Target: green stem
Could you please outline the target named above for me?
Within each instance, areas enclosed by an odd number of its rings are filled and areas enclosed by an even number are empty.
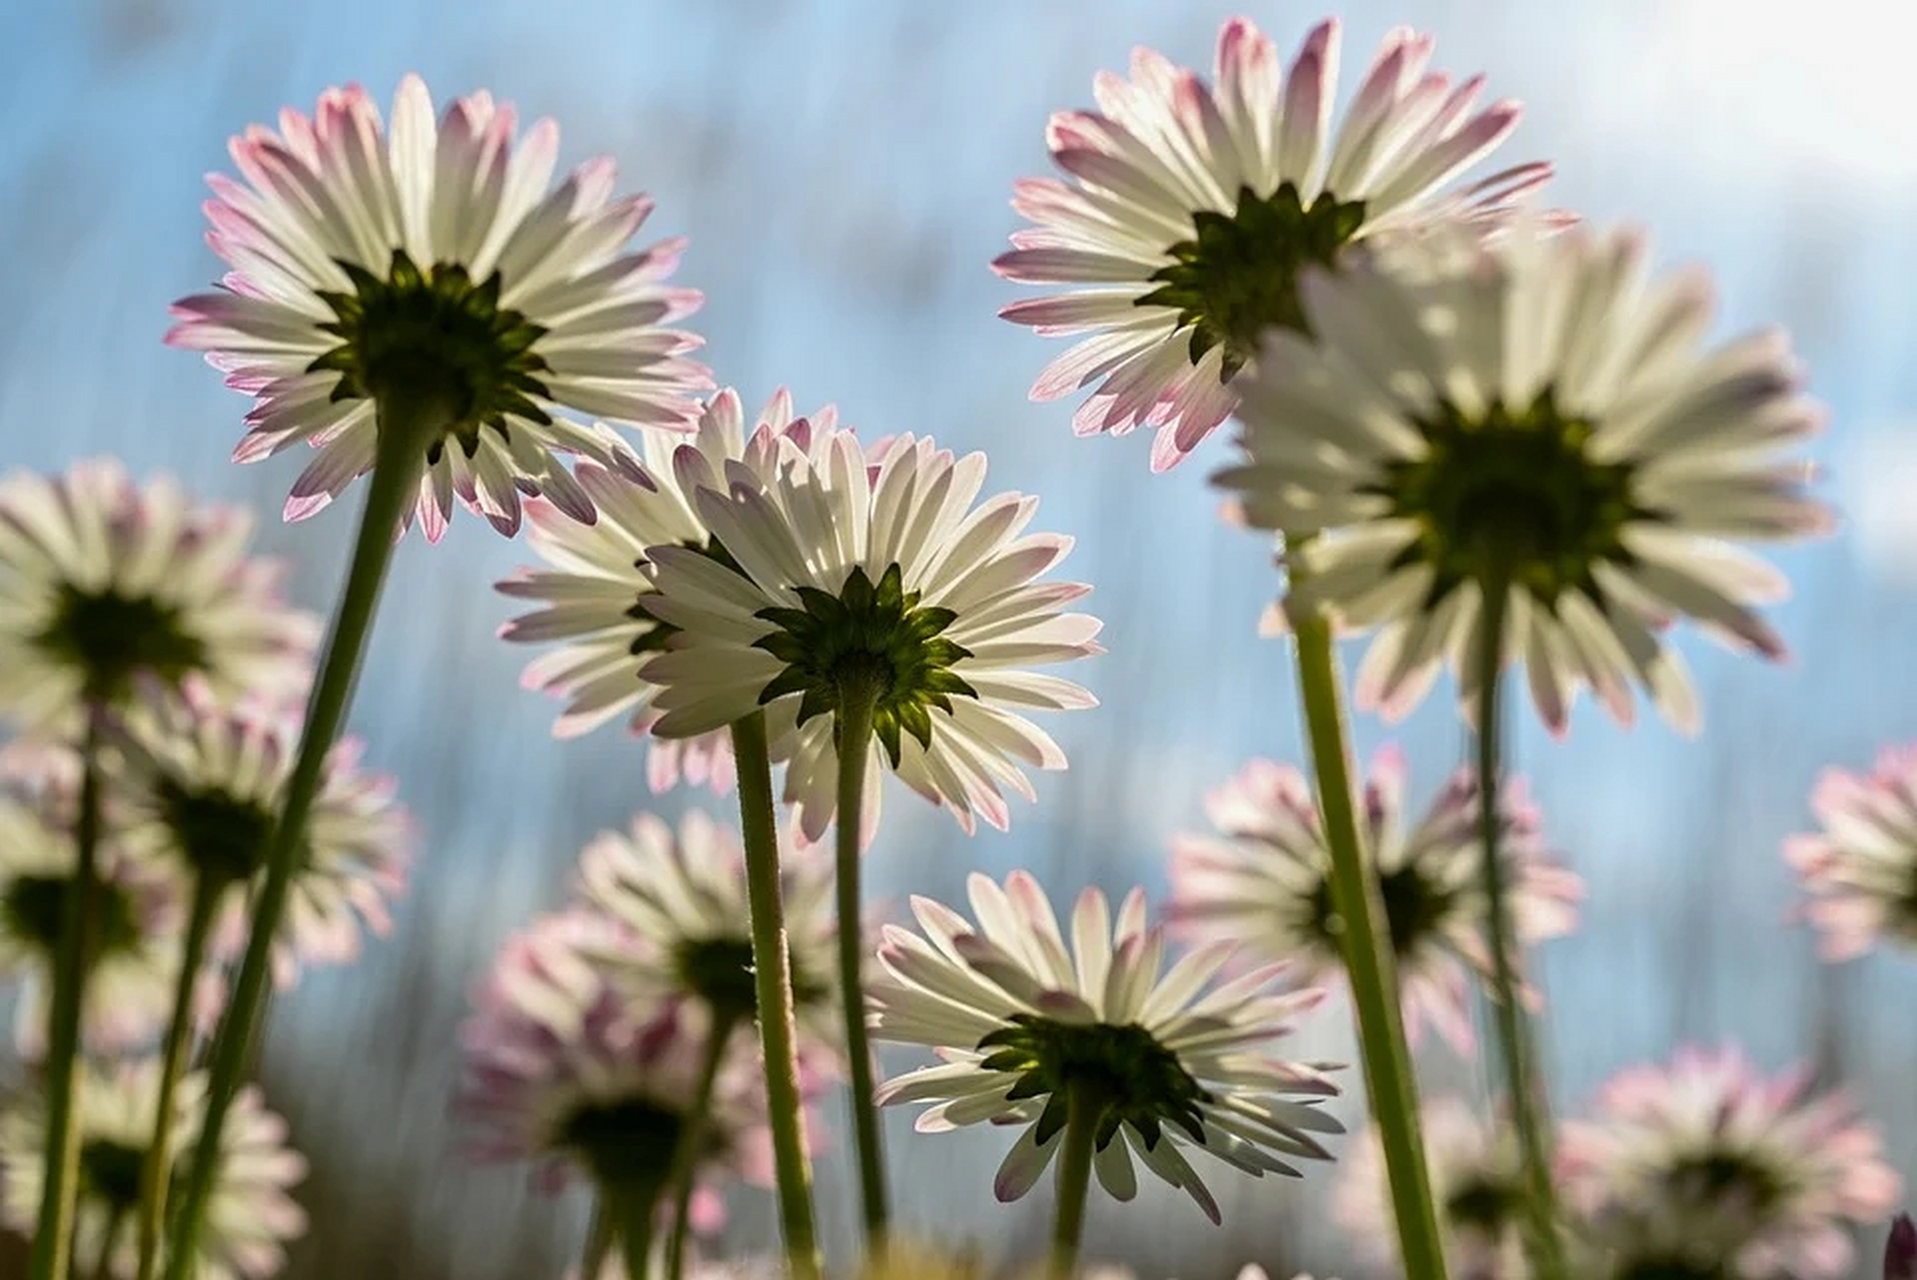
[[[889,1221],[882,1126],[877,1105],[873,1057],[866,1023],[863,982],[864,936],[862,921],[861,863],[862,799],[872,736],[876,696],[872,689],[842,689],[837,715],[838,780],[835,824],[836,846],[837,952],[863,1210],[868,1252],[875,1258],[884,1251]]]
[[[581,1280],[600,1280],[617,1235],[617,1220],[602,1194],[595,1204],[582,1261]]]
[[[152,1280],[156,1270],[168,1188],[173,1165],[171,1149],[176,1108],[174,1099],[191,1048],[194,998],[211,927],[224,886],[202,874],[197,875],[169,1029],[166,1034],[153,1135],[142,1164],[138,1218],[138,1280]]]
[[[811,1196],[811,1171],[806,1150],[796,1054],[796,1030],[787,936],[784,924],[778,848],[764,713],[756,712],[734,723],[731,732],[737,766],[758,1017],[766,1078],[769,1123],[774,1151],[778,1197],[786,1250],[796,1280],[819,1280],[821,1266]]]
[[[1322,614],[1294,616],[1299,688],[1317,783],[1324,836],[1331,861],[1330,886],[1334,910],[1343,924],[1345,957],[1361,1043],[1366,1089],[1383,1148],[1405,1273],[1420,1280],[1445,1280],[1445,1263],[1421,1137],[1416,1084],[1399,1002],[1395,966],[1380,889],[1363,852],[1363,838],[1357,817],[1343,691],[1330,624]]]
[[[624,1261],[628,1280],[651,1280],[651,1245],[664,1181],[649,1179],[638,1186],[623,1189],[605,1200],[609,1207],[616,1206],[619,1223],[617,1234]]]
[[[682,1277],[687,1243],[691,1234],[690,1207],[697,1180],[699,1159],[708,1130],[709,1110],[715,1082],[736,1026],[735,1014],[714,1010],[713,1019],[691,1105],[675,1156],[671,1179],[674,1201],[666,1252],[665,1264],[668,1280],[678,1280]]]
[[[297,865],[310,810],[322,781],[326,759],[344,722],[403,515],[414,500],[425,463],[425,444],[448,419],[434,399],[381,403],[377,454],[346,580],[326,643],[306,716],[297,757],[266,852],[264,878],[254,902],[250,936],[211,1055],[206,1111],[180,1210],[166,1273],[167,1280],[187,1280],[217,1171],[221,1135],[228,1110],[243,1081],[252,1036],[268,1000],[272,951]]]
[[[81,1044],[81,1025],[101,818],[101,785],[98,754],[104,712],[96,701],[89,701],[81,750],[82,778],[75,834],[76,851],[74,873],[63,902],[61,929],[53,967],[46,1064],[46,1142],[43,1191],[29,1267],[29,1280],[63,1280],[69,1274],[79,1172],[78,1114],[75,1105],[75,1078]]]
[[[1550,1144],[1537,1083],[1532,1077],[1533,1051],[1514,958],[1516,943],[1507,897],[1506,868],[1498,849],[1498,798],[1501,780],[1500,757],[1502,650],[1509,586],[1496,578],[1484,585],[1485,602],[1479,651],[1477,760],[1482,868],[1493,970],[1493,1003],[1509,1102],[1523,1160],[1528,1224],[1527,1239],[1534,1275],[1540,1280],[1563,1280],[1567,1265],[1558,1231],[1554,1187],[1550,1169]]]
[[[93,1269],[90,1274],[94,1280],[112,1280],[111,1265],[115,1243],[124,1225],[125,1209],[116,1208],[110,1212],[96,1255]]]
[[[1068,1117],[1056,1180],[1057,1203],[1051,1255],[1050,1280],[1069,1280],[1076,1268],[1082,1236],[1090,1183],[1096,1132],[1105,1108],[1102,1100],[1089,1090],[1067,1084]]]

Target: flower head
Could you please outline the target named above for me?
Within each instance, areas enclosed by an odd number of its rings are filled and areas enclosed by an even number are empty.
[[[196,1274],[209,1280],[262,1280],[284,1268],[286,1243],[304,1234],[308,1218],[288,1192],[307,1172],[304,1158],[288,1146],[286,1122],[265,1107],[257,1087],[248,1084],[237,1094],[220,1135],[219,1162],[206,1215],[198,1237]],[[138,1216],[141,1170],[151,1144],[160,1091],[161,1063],[157,1057],[111,1065],[81,1064],[75,1082],[79,1171],[75,1237],[76,1260],[107,1259],[102,1275],[131,1280],[138,1274]],[[35,1095],[0,1118],[0,1216],[14,1231],[33,1232],[43,1191],[46,1131],[43,1099]],[[173,1099],[176,1116],[168,1155],[170,1176],[182,1179],[198,1145],[207,1081],[205,1074],[191,1071],[181,1080]]]
[[[209,243],[232,268],[218,290],[176,302],[170,343],[206,351],[233,387],[255,398],[235,460],[256,461],[308,440],[321,451],[295,483],[285,513],[296,520],[320,510],[376,461],[379,412],[428,415],[430,432],[401,442],[426,454],[416,513],[431,540],[444,534],[455,494],[505,533],[518,529],[521,493],[545,495],[576,519],[592,520],[592,502],[554,455],[577,454],[614,466],[630,465],[631,451],[608,427],[570,422],[563,413],[598,415],[622,424],[677,424],[691,416],[690,394],[708,383],[703,369],[684,357],[699,340],[667,326],[698,308],[699,293],[665,285],[684,246],[677,240],[626,252],[652,205],[646,197],[613,198],[615,171],[609,159],[591,160],[549,190],[558,148],[557,125],[543,119],[519,139],[514,109],[482,92],[454,101],[437,124],[424,82],[408,75],[397,90],[390,124],[356,84],[325,91],[312,118],[286,109],[277,130],[255,125],[228,148],[243,180],[212,176]]]
[[[1019,282],[1072,285],[1070,293],[1014,303],[1001,313],[1044,334],[1091,334],[1045,370],[1031,391],[1034,399],[1053,399],[1097,382],[1073,423],[1080,435],[1156,427],[1153,467],[1162,470],[1176,464],[1235,409],[1239,379],[1268,327],[1308,332],[1298,278],[1310,266],[1334,266],[1346,245],[1452,218],[1477,225],[1496,218],[1514,197],[1548,180],[1548,165],[1523,164],[1457,190],[1449,182],[1498,146],[1518,122],[1519,107],[1508,99],[1476,111],[1482,76],[1453,87],[1446,75],[1426,72],[1434,40],[1402,27],[1386,37],[1334,137],[1329,132],[1339,64],[1340,27],[1334,19],[1316,26],[1283,76],[1274,43],[1247,19],[1236,18],[1221,30],[1213,84],[1146,48],[1133,54],[1130,79],[1102,72],[1093,84],[1098,110],[1055,113],[1047,129],[1047,147],[1072,182],[1038,178],[1017,184],[1012,207],[1037,225],[1013,234],[1013,248],[994,264],[999,273]]]
[[[931,1102],[916,1124],[924,1133],[987,1121],[1026,1127],[998,1172],[997,1195],[1010,1202],[1030,1190],[1061,1147],[1072,1096],[1096,1109],[1095,1167],[1100,1182],[1115,1199],[1130,1200],[1137,1190],[1134,1157],[1164,1181],[1187,1192],[1215,1223],[1219,1206],[1184,1153],[1196,1147],[1257,1178],[1268,1172],[1298,1176],[1290,1160],[1330,1158],[1312,1134],[1343,1131],[1318,1105],[1338,1090],[1321,1068],[1269,1058],[1261,1046],[1288,1033],[1293,1016],[1318,1002],[1318,992],[1273,994],[1275,968],[1263,969],[1199,994],[1226,963],[1231,947],[1218,943],[1193,951],[1162,972],[1166,948],[1162,928],[1147,926],[1143,893],[1129,894],[1113,922],[1105,896],[1093,889],[1081,894],[1071,921],[1073,947],[1068,951],[1047,896],[1030,875],[1015,871],[1002,886],[979,873],[969,879],[976,925],[936,902],[914,897],[912,907],[923,935],[888,925],[878,954],[883,973],[868,985],[876,1038],[931,1047],[944,1063],[892,1079],[879,1090],[882,1103]]]
[[[1311,786],[1299,769],[1256,759],[1208,798],[1207,809],[1217,834],[1179,836],[1172,864],[1173,913],[1196,941],[1233,940],[1258,959],[1291,962],[1301,983],[1337,982],[1343,976],[1342,925],[1332,906],[1330,853],[1323,840]],[[1375,864],[1411,1035],[1429,1025],[1462,1053],[1473,1048],[1469,990],[1473,974],[1489,986],[1488,913],[1483,893],[1477,782],[1469,771],[1454,776],[1418,822],[1407,830],[1404,819],[1406,770],[1401,752],[1387,747],[1372,762],[1365,790],[1366,856]],[[1500,797],[1500,851],[1509,868],[1509,904],[1518,938],[1531,943],[1571,932],[1582,885],[1574,874],[1549,862],[1538,813],[1516,779],[1507,782]]]
[[[1695,727],[1695,696],[1680,659],[1657,634],[1682,615],[1741,647],[1775,658],[1783,644],[1751,608],[1786,593],[1781,574],[1724,539],[1788,539],[1824,529],[1828,513],[1803,492],[1807,467],[1780,454],[1818,429],[1822,411],[1797,393],[1798,372],[1782,334],[1766,333],[1707,349],[1710,292],[1696,274],[1650,279],[1640,236],[1576,229],[1552,236],[1527,219],[1486,246],[1459,232],[1412,236],[1303,286],[1316,341],[1274,330],[1244,391],[1242,461],[1216,478],[1239,495],[1247,522],[1307,540],[1294,547],[1294,605],[1328,608],[1345,627],[1381,627],[1357,674],[1358,703],[1398,715],[1422,698],[1444,663],[1463,668],[1464,696],[1475,698],[1475,653],[1488,590],[1507,600],[1500,652],[1523,665],[1545,723],[1562,733],[1575,692],[1586,684],[1621,723],[1633,716],[1633,685],[1641,685],[1674,724]]]
[[[248,904],[294,762],[298,724],[277,708],[222,706],[199,687],[189,686],[183,698],[153,700],[135,710],[120,737],[128,765],[124,843],[132,854],[165,862],[186,879],[220,895],[212,929],[217,951],[235,956],[245,946],[250,918]],[[349,964],[359,955],[362,927],[382,934],[391,928],[389,903],[404,890],[412,836],[410,818],[395,801],[393,779],[360,769],[361,742],[347,738],[332,747],[306,820],[303,847],[289,886],[290,899],[273,955],[276,979],[284,987],[294,982],[301,964]]]
[[[1559,1155],[1570,1201],[1583,1219],[1593,1243],[1610,1252],[1617,1280],[1673,1276],[1729,1276],[1739,1280],[1831,1280],[1850,1273],[1853,1252],[1846,1222],[1876,1222],[1899,1202],[1901,1180],[1883,1160],[1878,1135],[1841,1093],[1811,1098],[1807,1076],[1794,1072],[1765,1078],[1734,1051],[1682,1051],[1669,1067],[1641,1066],[1621,1072],[1602,1089],[1594,1119],[1565,1123]]]
[[[704,465],[700,476],[720,476],[731,463],[769,476],[785,439],[802,449],[836,429],[836,410],[827,405],[808,417],[794,417],[791,397],[781,389],[760,412],[749,434],[738,394],[728,387],[709,399],[692,436],[656,429],[642,432],[643,466],[640,478],[583,461],[575,474],[600,511],[597,523],[584,526],[542,500],[529,504],[530,544],[550,568],[521,571],[497,586],[506,596],[543,602],[543,606],[504,625],[500,636],[522,644],[559,640],[561,646],[528,664],[521,682],[569,700],[554,729],[560,738],[581,735],[623,714],[635,732],[647,733],[658,719],[655,684],[638,673],[670,641],[676,629],[654,617],[646,605],[657,593],[649,575],[648,547],[674,545],[710,552],[713,539],[692,507],[692,492],[682,487],[672,456],[681,444],[696,451]],[[652,739],[649,778],[654,791],[666,790],[682,776],[724,792],[733,782],[733,763],[727,733],[719,730],[689,739]]]
[[[798,721],[784,783],[808,838],[820,838],[836,807],[838,706],[847,697],[868,698],[884,760],[915,791],[950,810],[968,831],[977,816],[1000,828],[1009,821],[1003,787],[1032,795],[1021,766],[1064,768],[1064,752],[1023,712],[1087,707],[1095,701],[1077,684],[1024,669],[1099,653],[1096,618],[1061,611],[1090,588],[1039,580],[1072,546],[1066,536],[1024,533],[1038,500],[1009,492],[973,506],[987,470],[982,453],[956,458],[929,439],[900,436],[867,450],[848,432],[838,430],[805,453],[786,440],[770,476],[734,464],[715,476],[697,451],[681,448],[675,460],[701,520],[737,570],[699,550],[665,545],[651,550],[659,596],[647,608],[680,631],[641,673],[661,686],[654,703],[664,713],[653,732],[672,738],[711,732],[759,709]],[[864,812],[868,826],[876,821],[880,751],[870,752]]]
[[[1798,871],[1808,898],[1803,913],[1821,932],[1821,952],[1826,960],[1843,961],[1864,954],[1880,937],[1905,946],[1917,945],[1917,746],[1885,747],[1868,775],[1829,768],[1819,779],[1810,802],[1823,829],[1818,833],[1792,836],[1785,844],[1785,857]]]
[[[245,554],[253,518],[243,508],[194,503],[174,481],[160,477],[140,486],[112,459],[83,460],[57,478],[19,471],[0,479],[0,714],[27,731],[75,739],[84,702],[124,705],[144,681],[175,687],[191,677],[206,681],[223,696],[290,700],[301,696],[310,678],[310,654],[318,633],[316,618],[286,606],[279,591],[284,566]]]
[[[1454,1097],[1428,1103],[1423,1110],[1421,1132],[1449,1270],[1461,1280],[1520,1280],[1527,1275],[1522,1239],[1525,1197],[1521,1156],[1514,1133],[1503,1119],[1483,1116],[1481,1109]],[[1372,1129],[1347,1157],[1333,1206],[1340,1224],[1382,1264],[1397,1262],[1395,1219],[1381,1144]]]

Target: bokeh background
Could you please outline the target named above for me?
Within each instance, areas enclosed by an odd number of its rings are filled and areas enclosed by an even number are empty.
[[[705,289],[706,357],[753,405],[788,384],[804,409],[831,400],[868,432],[908,429],[991,454],[994,485],[1043,494],[1042,523],[1079,537],[1067,571],[1092,582],[1110,650],[1085,673],[1105,705],[1054,724],[1074,763],[1016,810],[1011,833],[970,837],[907,796],[893,801],[869,873],[875,894],[957,896],[968,871],[1030,867],[1062,899],[1089,883],[1163,893],[1166,837],[1198,822],[1200,796],[1254,753],[1297,759],[1300,738],[1282,650],[1252,632],[1273,583],[1265,546],[1219,524],[1204,479],[1219,445],[1167,478],[1147,475],[1145,438],[1073,440],[1068,405],[1030,405],[1025,388],[1057,348],[994,318],[1018,292],[986,269],[1016,221],[1005,203],[1014,177],[1043,171],[1046,113],[1089,101],[1091,76],[1143,42],[1207,68],[1226,0],[871,1],[405,0],[0,0],[0,465],[51,468],[103,451],[261,509],[264,546],[298,562],[297,595],[322,608],[335,590],[352,505],[289,529],[275,515],[299,462],[229,466],[243,403],[193,357],[160,346],[167,302],[215,276],[197,205],[230,133],[351,78],[385,99],[403,71],[421,70],[440,98],[481,86],[561,122],[568,161],[607,151],[660,208],[645,234],[691,233],[682,281]],[[1795,657],[1773,669],[1684,642],[1706,693],[1707,732],[1685,741],[1654,722],[1623,732],[1586,706],[1563,743],[1527,723],[1516,745],[1556,843],[1589,883],[1583,929],[1545,954],[1547,1058],[1560,1107],[1576,1111],[1612,1070],[1692,1041],[1738,1040],[1767,1067],[1803,1060],[1864,1096],[1906,1173],[1917,1168],[1917,959],[1817,966],[1778,852],[1822,766],[1865,766],[1879,744],[1917,734],[1917,92],[1908,66],[1917,8],[1899,0],[1355,0],[1337,6],[1347,23],[1346,91],[1387,26],[1406,21],[1438,33],[1438,65],[1527,101],[1530,115],[1503,155],[1557,161],[1556,201],[1596,219],[1649,223],[1662,260],[1703,260],[1718,274],[1725,332],[1777,321],[1791,328],[1834,421],[1817,454],[1847,521],[1838,537],[1782,557],[1798,589],[1779,619]],[[673,812],[712,796],[645,793],[641,746],[614,730],[562,745],[547,736],[553,707],[515,682],[526,655],[493,639],[509,605],[489,587],[528,553],[464,518],[444,545],[404,544],[352,722],[394,774],[427,833],[418,878],[391,935],[354,970],[314,975],[277,1009],[262,1071],[314,1167],[304,1192],[315,1226],[295,1255],[294,1276],[482,1280],[558,1276],[582,1226],[583,1205],[533,1195],[522,1170],[469,1168],[448,1114],[465,993],[504,934],[562,898],[575,850],[638,806]],[[1323,1213],[1331,1176],[1317,1169],[1301,1186],[1220,1179],[1223,1230],[1154,1186],[1128,1211],[1094,1202],[1093,1250],[1195,1280],[1242,1260],[1365,1275]],[[989,1186],[1005,1135],[916,1136],[899,1114],[890,1133],[905,1226],[1014,1253],[1043,1238],[1048,1197],[999,1208]],[[1460,759],[1460,725],[1442,696],[1401,726],[1359,722],[1360,749],[1402,741],[1426,795]],[[831,1241],[845,1247],[854,1209],[843,1162],[819,1178]],[[1248,11],[1290,51],[1320,11],[1262,0]],[[1342,1007],[1332,1005],[1301,1035],[1301,1053],[1351,1055]],[[1427,1050],[1428,1088],[1480,1089],[1479,1067]],[[772,1229],[763,1198],[742,1193],[733,1220],[743,1238]]]

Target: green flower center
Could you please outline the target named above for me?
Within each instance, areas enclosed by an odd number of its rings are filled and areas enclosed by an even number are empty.
[[[83,1142],[79,1155],[79,1174],[81,1195],[101,1201],[111,1212],[124,1212],[138,1205],[140,1198],[140,1186],[145,1150],[109,1140],[96,1139]]]
[[[1434,884],[1413,864],[1407,863],[1377,875],[1394,954],[1404,957],[1431,940],[1438,928],[1456,909],[1457,893]],[[1341,946],[1342,924],[1335,909],[1328,875],[1314,888],[1312,900],[1312,923],[1315,933],[1334,946]]]
[[[0,912],[9,931],[50,955],[57,951],[68,901],[76,886],[68,876],[22,876],[13,880],[0,897]],[[88,930],[88,964],[104,956],[133,951],[142,937],[132,896],[112,881],[96,881],[91,898],[93,908]]]
[[[222,885],[245,882],[259,869],[267,840],[274,824],[274,814],[256,800],[238,797],[218,788],[199,790],[187,789],[172,779],[163,779],[155,788],[155,801],[162,819],[191,868],[209,883]]]
[[[1720,1206],[1731,1206],[1754,1215],[1762,1215],[1777,1205],[1789,1191],[1788,1185],[1775,1169],[1742,1152],[1714,1151],[1680,1158],[1666,1171],[1663,1178],[1671,1200],[1705,1209]]]
[[[335,318],[320,327],[341,342],[313,361],[308,370],[340,373],[333,400],[365,398],[431,403],[449,417],[444,433],[457,439],[469,459],[477,451],[482,426],[509,440],[509,416],[546,424],[552,420],[532,399],[549,394],[540,376],[549,366],[532,348],[547,331],[517,311],[499,307],[501,282],[498,271],[476,284],[462,263],[437,263],[422,269],[402,250],[396,250],[384,279],[351,262],[337,261],[353,283],[352,292],[321,292]],[[445,441],[440,437],[427,444],[428,463],[437,463]]]
[[[561,1127],[555,1145],[574,1154],[601,1187],[628,1188],[657,1188],[668,1176],[683,1128],[683,1114],[648,1099],[630,1099],[584,1105],[573,1112]]]
[[[713,937],[681,942],[674,957],[679,979],[686,989],[696,993],[719,1016],[739,1021],[756,1017],[757,996],[751,939],[744,937]],[[829,989],[793,962],[791,976],[795,1006],[803,1008],[823,1001]]]
[[[1547,608],[1569,589],[1602,599],[1591,570],[1598,562],[1631,563],[1621,532],[1629,522],[1655,517],[1635,502],[1632,464],[1595,462],[1588,453],[1594,425],[1560,411],[1549,387],[1528,406],[1516,409],[1497,403],[1471,417],[1443,401],[1431,418],[1416,423],[1428,446],[1422,458],[1390,464],[1386,480],[1374,490],[1391,501],[1391,516],[1415,522],[1421,531],[1402,562],[1427,564],[1435,574],[1429,604],[1435,604],[1463,583],[1502,581],[1524,589]]]
[[[976,1048],[989,1054],[980,1064],[984,1069],[1018,1074],[1021,1078],[1007,1096],[1012,1100],[1047,1096],[1047,1102],[1038,1124],[1036,1138],[1042,1144],[1066,1125],[1071,1094],[1094,1099],[1101,1108],[1095,1143],[1102,1151],[1112,1140],[1121,1125],[1128,1124],[1143,1136],[1147,1149],[1157,1146],[1165,1122],[1178,1126],[1200,1145],[1206,1143],[1200,1105],[1212,1099],[1170,1051],[1140,1024],[1066,1024],[1036,1015],[1016,1014],[1009,1025],[984,1037]]]
[[[205,642],[185,629],[180,610],[149,595],[127,596],[115,590],[83,591],[70,584],[61,584],[52,619],[35,639],[41,651],[82,671],[88,698],[111,702],[126,698],[136,677],[149,674],[175,686],[185,676],[205,667],[208,655]]]
[[[1309,333],[1297,279],[1307,265],[1334,266],[1339,250],[1353,238],[1365,220],[1363,201],[1344,202],[1323,191],[1306,206],[1295,184],[1287,180],[1265,198],[1241,185],[1232,216],[1204,209],[1193,215],[1194,235],[1169,247],[1166,252],[1177,260],[1149,277],[1160,286],[1136,300],[1137,305],[1177,307],[1179,328],[1191,328],[1189,355],[1194,365],[1214,346],[1224,345],[1224,378],[1229,379],[1254,355],[1265,330],[1273,326]]]
[[[1462,1183],[1445,1199],[1444,1212],[1447,1221],[1453,1228],[1470,1230],[1491,1237],[1499,1236],[1518,1221],[1524,1202],[1522,1188],[1509,1181],[1480,1176]]]
[[[1730,1280],[1732,1274],[1728,1261],[1714,1262],[1697,1259],[1652,1258],[1631,1260],[1617,1267],[1614,1273],[1615,1280]]]
[[[874,729],[895,768],[900,760],[901,732],[908,732],[929,750],[933,729],[929,709],[934,707],[951,714],[951,695],[978,696],[972,686],[949,669],[971,651],[940,636],[958,616],[951,609],[919,607],[920,593],[903,591],[901,568],[895,563],[886,569],[875,588],[862,567],[854,568],[837,595],[811,587],[797,587],[803,608],[765,608],[754,615],[780,628],[754,643],[787,666],[759,695],[761,706],[793,692],[803,695],[797,722],[802,725],[814,715],[836,711],[851,698],[872,699]]]

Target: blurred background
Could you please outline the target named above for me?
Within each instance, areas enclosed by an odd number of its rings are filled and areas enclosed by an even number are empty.
[[[1030,867],[1059,899],[1090,883],[1164,893],[1166,837],[1200,822],[1200,797],[1252,755],[1300,756],[1284,652],[1253,632],[1274,583],[1264,544],[1219,525],[1205,481],[1220,444],[1166,478],[1147,474],[1147,438],[1073,440],[1069,404],[1028,404],[1028,383],[1061,348],[994,318],[1019,293],[986,269],[1011,229],[1010,182],[1047,169],[1041,134],[1049,110],[1089,103],[1091,77],[1143,42],[1206,69],[1229,4],[1171,0],[512,2],[508,0],[3,0],[0,40],[0,465],[50,468],[102,451],[260,509],[264,548],[295,560],[301,602],[324,609],[336,589],[353,503],[290,529],[276,515],[300,461],[230,466],[244,403],[193,357],[160,346],[168,302],[217,276],[197,208],[230,134],[351,79],[385,102],[404,71],[423,72],[439,100],[480,87],[561,122],[566,162],[606,151],[659,208],[643,236],[692,235],[679,282],[705,289],[706,359],[754,405],[789,384],[803,410],[829,400],[869,434],[910,429],[992,455],[992,486],[1042,493],[1041,524],[1079,537],[1065,573],[1092,582],[1110,653],[1080,672],[1105,705],[1052,723],[1074,764],[1015,810],[1012,832],[964,837],[945,816],[896,796],[868,873],[876,895],[957,898],[967,871]],[[1406,21],[1439,35],[1436,65],[1527,101],[1530,114],[1502,157],[1556,161],[1555,201],[1597,219],[1649,223],[1661,260],[1703,260],[1718,275],[1725,333],[1775,321],[1790,327],[1834,422],[1817,451],[1846,522],[1838,537],[1782,557],[1797,594],[1779,616],[1794,659],[1771,669],[1683,640],[1705,693],[1706,733],[1685,741],[1655,722],[1622,732],[1586,705],[1563,743],[1526,723],[1516,746],[1556,844],[1589,884],[1583,928],[1544,954],[1547,1052],[1558,1106],[1575,1112],[1614,1069],[1691,1042],[1739,1041],[1767,1068],[1802,1061],[1860,1091],[1907,1175],[1917,1168],[1917,961],[1881,957],[1835,970],[1816,964],[1778,844],[1808,822],[1805,796],[1823,766],[1866,767],[1880,744],[1917,735],[1917,90],[1909,71],[1917,8],[1900,0],[1354,0],[1346,4],[1346,92],[1388,26]],[[291,1275],[505,1280],[559,1275],[583,1225],[584,1205],[533,1194],[522,1169],[469,1167],[448,1114],[467,992],[503,935],[562,899],[577,848],[639,807],[729,806],[707,794],[647,795],[641,745],[614,728],[564,745],[548,737],[554,706],[516,684],[527,654],[492,637],[511,608],[490,586],[529,553],[464,517],[444,544],[404,543],[352,722],[422,820],[424,856],[395,930],[355,969],[314,975],[277,1008],[262,1070],[314,1168],[302,1194],[315,1219]],[[1316,1169],[1301,1186],[1218,1179],[1223,1229],[1154,1184],[1128,1212],[1094,1198],[1091,1251],[1200,1280],[1257,1259],[1274,1273],[1366,1274],[1323,1215],[1331,1175]],[[1044,1237],[1048,1197],[997,1207],[989,1178],[1009,1139],[993,1132],[922,1138],[893,1115],[894,1178],[906,1228],[1023,1253]],[[1459,761],[1462,728],[1442,695],[1401,726],[1358,723],[1361,752],[1395,737],[1426,796]],[[832,1247],[849,1241],[855,1204],[843,1161],[829,1160],[819,1182]],[[1299,1056],[1353,1054],[1342,1005],[1327,1005],[1300,1038]],[[1246,10],[1290,52],[1321,11],[1261,1]],[[1426,1046],[1427,1091],[1480,1089],[1479,1067]],[[740,1193],[733,1221],[741,1238],[770,1239],[765,1198]]]

